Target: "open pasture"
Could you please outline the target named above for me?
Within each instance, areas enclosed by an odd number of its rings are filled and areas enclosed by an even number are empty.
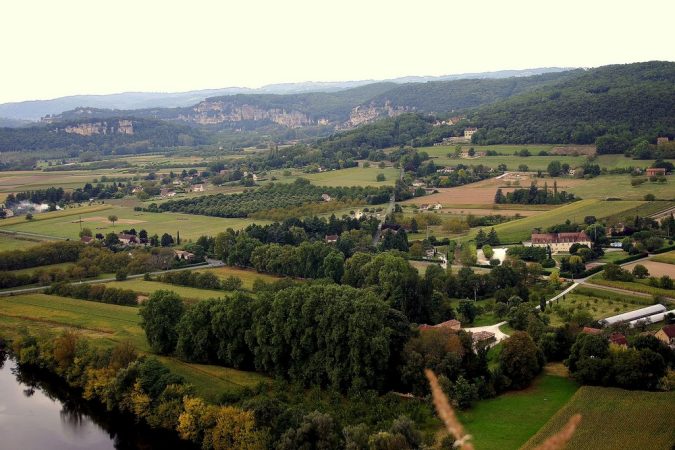
[[[5,251],[17,250],[22,249],[26,249],[39,244],[45,241],[40,239],[8,233],[0,233],[0,252]]]
[[[221,267],[211,268],[202,270],[198,270],[198,272],[211,272],[221,279],[225,279],[232,276],[239,278],[242,282],[242,286],[244,289],[251,290],[256,279],[260,279],[268,283],[278,281],[281,277],[256,272],[255,270],[249,269],[243,269],[226,266]]]
[[[669,252],[657,255],[654,256],[650,258],[652,261],[669,264],[675,264],[675,250]]]
[[[148,296],[158,290],[167,290],[172,291],[179,295],[183,298],[191,300],[203,300],[211,298],[221,298],[226,296],[226,292],[221,290],[201,289],[192,287],[176,285],[157,281],[146,281],[141,278],[135,278],[122,281],[115,281],[106,283],[106,286],[121,289],[129,289],[143,296]]]
[[[532,229],[538,227],[545,228],[562,223],[569,219],[573,222],[583,222],[585,216],[595,216],[600,219],[611,215],[628,211],[639,206],[645,202],[637,201],[602,201],[595,199],[587,199],[564,205],[560,207],[537,215],[500,224],[494,227],[502,242],[507,243],[519,242],[530,238]],[[471,234],[473,236],[478,231],[474,230]]]
[[[5,334],[15,333],[22,327],[26,327],[33,333],[56,334],[65,329],[72,329],[91,339],[94,346],[107,347],[129,340],[141,353],[151,353],[140,323],[139,309],[135,307],[112,305],[41,294],[28,294],[14,297],[0,297],[0,326]],[[259,383],[268,380],[265,376],[252,372],[247,372],[218,366],[187,363],[172,357],[160,357],[159,359],[195,387],[196,393],[215,403],[223,392],[236,392],[246,387],[254,387]]]
[[[626,450],[638,449],[667,450],[672,448],[675,443],[675,391],[663,392],[632,391],[614,388],[583,386],[574,395],[522,448],[533,449],[561,429],[571,416],[578,413],[582,415],[582,421],[565,448],[582,450],[601,449]]]
[[[84,184],[93,182],[96,179],[100,180],[102,176],[132,178],[135,174],[125,173],[115,169],[107,170],[81,171],[55,171],[51,172],[33,171],[16,171],[2,172],[2,177],[0,177],[0,192],[7,193],[30,190],[45,189],[49,187],[61,187],[65,189],[72,189],[85,186]]]
[[[571,185],[568,190],[581,198],[618,198],[626,200],[642,200],[646,194],[652,194],[658,199],[672,200],[675,199],[675,177],[668,175],[666,183],[646,182],[638,186],[632,186],[630,181],[635,178],[627,174],[625,175],[604,175],[578,182]]]
[[[98,233],[105,234],[112,232],[119,232],[126,228],[146,229],[150,235],[168,233],[174,236],[179,231],[182,241],[195,240],[202,235],[214,235],[229,228],[242,229],[254,221],[250,219],[228,218],[222,218],[166,212],[162,213],[151,213],[139,211],[135,211],[130,207],[103,205],[107,207],[104,213],[99,209],[88,212],[83,208],[76,208],[58,212],[39,214],[34,217],[39,220],[27,221],[22,217],[12,222],[8,221],[0,222],[0,226],[7,230],[33,233],[64,238],[77,239],[81,227],[89,227],[94,234]],[[107,220],[108,215],[116,215],[119,219],[114,225]],[[258,223],[268,223],[265,221],[257,220]],[[80,215],[82,220],[80,224]]]

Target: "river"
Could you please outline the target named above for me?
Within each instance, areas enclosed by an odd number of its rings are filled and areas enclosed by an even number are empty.
[[[192,448],[189,444],[178,439],[171,433],[158,432],[137,424],[129,417],[110,413],[98,405],[85,401],[62,381],[43,373],[25,369],[17,366],[15,360],[0,350],[0,450],[60,450],[83,449],[91,450],[126,449],[136,449],[151,450]]]

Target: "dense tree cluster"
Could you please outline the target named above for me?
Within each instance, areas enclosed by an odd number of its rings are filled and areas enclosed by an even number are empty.
[[[105,199],[112,198],[116,193],[120,191],[121,186],[115,183],[107,184],[99,183],[95,185],[88,183],[81,188],[77,188],[71,192],[66,192],[60,187],[56,188],[52,187],[42,190],[36,190],[20,192],[13,194],[9,194],[5,200],[6,207],[11,208],[15,205],[25,201],[37,204],[47,203],[50,204],[66,204],[72,202],[86,202],[92,199]]]
[[[85,248],[81,242],[65,241],[44,243],[25,250],[16,250],[0,252],[0,271],[14,270],[75,261],[80,257],[80,252]]]
[[[358,199],[369,204],[385,203],[389,200],[390,192],[388,188],[357,187],[322,187],[311,185],[307,180],[299,179],[293,183],[287,184],[271,183],[262,187],[235,194],[218,194],[178,200],[171,200],[159,205],[159,210],[216,216],[221,217],[246,217],[250,214],[260,211],[273,208],[298,206],[305,203],[322,201],[321,194],[327,194],[336,200],[349,199]]]
[[[122,305],[137,305],[137,294],[132,290],[107,287],[103,284],[71,284],[63,282],[51,285],[45,292],[49,294],[111,304]]]
[[[307,385],[329,386],[341,390],[352,388],[370,388],[383,389],[391,383],[396,361],[409,333],[408,323],[404,316],[393,310],[372,293],[348,287],[318,284],[292,287],[275,293],[263,293],[255,300],[238,292],[231,298],[199,302],[186,310],[178,298],[171,293],[160,291],[154,293],[142,308],[143,326],[153,349],[162,353],[176,352],[186,360],[216,363],[243,369],[254,369]]]
[[[500,204],[558,204],[570,202],[578,200],[574,195],[565,191],[558,191],[556,180],[551,191],[546,184],[546,182],[541,190],[534,182],[529,188],[519,188],[504,195],[501,189],[498,189],[495,196],[495,203]]]
[[[660,378],[664,376],[668,367],[672,368],[675,361],[672,350],[653,336],[636,336],[629,341],[629,345],[625,348],[612,348],[607,335],[593,335],[580,333],[577,337],[566,363],[574,377],[582,383],[595,385],[614,386],[629,389],[656,389]]]

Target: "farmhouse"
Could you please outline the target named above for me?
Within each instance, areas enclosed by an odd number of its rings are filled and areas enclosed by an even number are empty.
[[[128,234],[122,233],[118,233],[118,238],[121,243],[125,245],[132,245],[137,243],[137,240],[135,235]]]
[[[434,325],[423,324],[419,326],[419,330],[438,329],[448,329],[458,331],[461,329],[461,325],[460,321],[453,319]]]
[[[338,239],[338,235],[326,235],[325,238],[325,242],[328,243],[336,243]]]
[[[474,348],[477,348],[479,345],[484,344],[490,345],[496,341],[495,333],[486,331],[480,331],[472,333],[471,332]]]
[[[82,242],[85,244],[89,244],[95,241],[94,240],[91,236],[82,236],[80,240]]]
[[[584,231],[580,232],[550,233],[533,233],[531,236],[531,246],[538,247],[550,247],[552,252],[568,252],[571,246],[576,243],[582,245],[586,245],[591,247],[591,241]]]
[[[668,345],[672,348],[675,348],[675,324],[672,324],[662,327],[655,335],[656,338]]]
[[[608,339],[610,344],[621,347],[625,348],[628,346],[628,342],[624,334],[617,332],[615,332],[610,335]]]
[[[321,195],[322,200],[326,202],[330,202],[332,199],[330,195],[326,193],[325,193]]]
[[[187,261],[192,261],[195,257],[196,256],[192,253],[187,251],[181,250],[174,250],[174,254],[177,259]]]
[[[477,130],[477,128],[473,127],[469,127],[464,130],[464,138],[469,139],[474,135]]]
[[[665,176],[666,174],[666,169],[664,168],[647,168],[645,172],[646,172],[646,176],[650,177],[655,176]]]
[[[669,137],[657,137],[657,146],[660,145],[667,144],[669,141]]]
[[[596,328],[584,326],[581,333],[593,335],[597,335],[602,333],[602,330]]]
[[[195,184],[197,185],[193,185],[190,190],[193,192],[204,192],[204,188],[203,184]]]

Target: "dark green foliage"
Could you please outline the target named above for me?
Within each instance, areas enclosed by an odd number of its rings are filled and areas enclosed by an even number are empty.
[[[502,350],[499,357],[499,367],[501,374],[508,379],[508,386],[517,389],[521,389],[529,385],[536,375],[540,372],[544,362],[543,355],[527,332],[517,331],[504,341]]]
[[[46,293],[55,295],[75,298],[111,304],[122,305],[137,305],[137,295],[134,291],[130,290],[107,287],[102,284],[71,284],[63,282],[54,284],[47,289]]]
[[[499,189],[495,197],[495,201],[504,204],[559,204],[579,200],[574,195],[565,191],[558,191],[554,184],[553,190],[549,190],[546,185],[541,189],[533,183],[529,188],[520,188],[508,193],[504,196]]]
[[[141,324],[146,334],[149,343],[154,352],[161,354],[170,354],[174,352],[178,338],[178,334],[176,329],[179,321],[184,311],[184,306],[181,298],[172,291],[158,290],[153,293],[143,305],[140,310],[140,314],[143,320]]]
[[[484,144],[519,143],[562,143],[593,144],[598,137],[598,153],[622,153],[631,146],[623,143],[628,141],[619,136],[626,134],[630,136],[642,135],[654,139],[658,133],[675,134],[675,116],[671,113],[675,108],[673,89],[675,85],[675,62],[653,62],[606,66],[582,72],[576,72],[576,76],[477,110],[472,123],[480,128],[473,138],[475,143]],[[599,139],[606,135],[617,136],[617,138]]]
[[[53,264],[76,261],[79,257],[81,251],[85,248],[83,243],[71,241],[58,241],[54,242],[44,243],[25,250],[16,250],[0,252],[0,271],[14,270]]]

